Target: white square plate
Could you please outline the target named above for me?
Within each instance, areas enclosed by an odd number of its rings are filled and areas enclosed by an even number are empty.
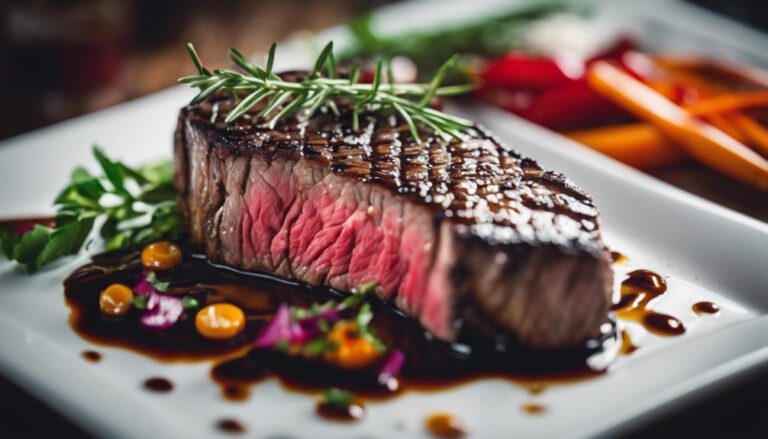
[[[639,351],[619,359],[603,377],[553,387],[537,397],[506,381],[485,380],[438,393],[410,392],[391,401],[370,404],[367,418],[356,425],[341,425],[320,420],[313,415],[313,398],[284,391],[273,380],[257,386],[247,402],[235,403],[224,401],[207,375],[211,364],[161,363],[124,350],[99,346],[104,358],[99,364],[86,363],[79,354],[92,346],[69,329],[61,284],[64,277],[88,256],[82,254],[28,277],[11,263],[0,262],[0,371],[99,437],[209,437],[223,434],[213,427],[220,417],[234,417],[246,423],[250,437],[423,437],[423,416],[440,409],[458,413],[475,437],[583,437],[615,432],[745,373],[768,361],[768,269],[768,226],[675,189],[554,134],[509,115],[487,108],[459,109],[487,125],[513,147],[566,174],[593,194],[601,210],[608,244],[630,256],[633,268],[651,268],[669,276],[670,292],[658,308],[679,317],[688,326],[688,334],[673,339],[638,334]],[[132,163],[169,155],[177,112],[194,92],[176,88],[0,143],[0,219],[50,213],[50,202],[76,164],[94,165],[89,153],[91,144],[98,141],[108,153]],[[674,49],[733,56],[763,65],[768,64],[760,48],[768,47],[766,37],[691,7],[673,2],[601,2],[599,19],[608,27],[627,28],[650,38],[650,47],[662,48],[661,40]],[[378,17],[378,23],[392,32],[428,22],[457,20],[502,6],[502,1],[477,1],[470,2],[413,2],[387,8]],[[168,395],[151,394],[141,389],[142,380],[155,375],[167,376],[177,387]],[[698,318],[689,310],[692,303],[705,298],[721,304],[720,316]],[[281,46],[279,58],[288,64],[300,64],[305,57],[300,44]],[[545,405],[548,411],[535,417],[521,412],[521,404],[533,401]],[[346,34],[339,27],[321,35],[343,42]]]

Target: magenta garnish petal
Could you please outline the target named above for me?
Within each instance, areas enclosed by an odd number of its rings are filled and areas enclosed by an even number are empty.
[[[377,379],[380,384],[386,385],[391,378],[395,377],[400,373],[405,361],[405,353],[399,349],[393,349],[388,354],[384,360],[379,370]]]
[[[173,296],[152,293],[147,304],[148,309],[144,312],[140,318],[140,322],[144,327],[154,330],[166,330],[173,326],[179,319],[183,312],[183,304],[180,298]]]
[[[342,318],[342,312],[338,309],[328,309],[316,314],[299,320],[298,322],[302,329],[312,337],[320,333],[319,323],[321,320],[326,322],[327,324],[332,325]]]
[[[275,346],[279,341],[286,340],[290,340],[292,332],[291,328],[292,324],[289,308],[286,304],[282,304],[278,309],[270,323],[263,329],[256,339],[255,346],[261,348],[270,348]]]
[[[138,281],[133,288],[133,292],[137,295],[142,296],[150,296],[157,293],[157,292],[153,285],[147,280],[147,276],[148,272],[144,271],[140,276]]]
[[[310,331],[304,330],[299,323],[292,323],[290,327],[290,336],[289,341],[292,343],[297,343],[302,344],[308,341],[315,335]]]

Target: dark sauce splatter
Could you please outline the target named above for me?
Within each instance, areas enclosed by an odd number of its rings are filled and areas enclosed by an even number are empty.
[[[250,388],[246,385],[237,385],[234,384],[230,385],[226,385],[222,386],[222,396],[226,399],[233,401],[243,401],[247,400],[250,396]]]
[[[245,427],[238,421],[233,419],[222,419],[217,422],[216,427],[221,431],[230,434],[241,434],[246,431]]]
[[[172,382],[165,378],[159,377],[153,377],[146,380],[143,384],[144,388],[153,392],[162,393],[166,393],[172,391],[174,386]]]
[[[316,410],[317,415],[325,419],[342,422],[352,422],[362,419],[365,415],[365,408],[362,402],[358,400],[353,401],[345,407],[341,407],[322,401],[317,401]]]
[[[466,436],[467,432],[466,428],[460,420],[453,414],[445,412],[438,412],[428,416],[425,421],[425,428],[433,436],[444,438],[460,438]]]
[[[668,336],[681,335],[686,331],[682,322],[675,317],[653,311],[651,306],[655,300],[665,294],[667,290],[667,283],[661,275],[648,270],[636,270],[628,273],[627,277],[621,284],[621,296],[619,302],[614,304],[613,309],[619,319],[640,323],[647,330],[658,335]]]
[[[102,355],[98,352],[90,350],[85,350],[87,351],[82,352],[81,356],[85,359],[89,361],[94,363],[98,362],[102,359]]]
[[[711,315],[719,313],[720,307],[715,303],[708,301],[697,302],[697,303],[693,304],[692,308],[694,312],[698,315],[707,314]]]
[[[282,303],[302,307],[342,297],[341,293],[328,289],[318,289],[278,279],[263,273],[243,273],[210,264],[202,256],[187,256],[183,264],[169,271],[157,273],[160,280],[170,282],[171,287],[165,294],[194,296],[201,305],[227,301],[238,306],[246,313],[246,329],[229,341],[213,341],[200,337],[194,327],[195,310],[187,311],[172,329],[160,332],[144,329],[138,322],[139,312],[133,311],[122,317],[104,317],[99,310],[98,295],[109,284],[118,282],[133,285],[143,270],[136,253],[108,253],[95,256],[93,263],[77,269],[65,282],[65,297],[70,310],[70,324],[77,333],[94,343],[127,348],[164,361],[183,361],[216,360],[211,375],[227,399],[238,400],[247,399],[249,386],[270,377],[277,377],[283,386],[293,390],[315,394],[329,387],[339,387],[370,398],[394,396],[406,389],[435,390],[463,384],[481,378],[505,378],[512,382],[544,381],[549,383],[586,378],[604,373],[587,366],[587,358],[601,354],[604,342],[616,339],[615,324],[611,321],[610,330],[593,340],[586,340],[583,346],[570,349],[545,351],[528,349],[508,340],[500,340],[467,333],[454,345],[434,339],[415,322],[390,305],[376,301],[372,304],[374,316],[371,326],[385,344],[403,349],[408,360],[396,382],[378,383],[378,364],[358,371],[343,371],[321,362],[282,354],[272,350],[250,348],[252,341]]]

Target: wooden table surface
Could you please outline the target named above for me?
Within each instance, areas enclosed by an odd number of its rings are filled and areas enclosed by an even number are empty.
[[[246,54],[265,50],[272,41],[284,40],[299,30],[317,30],[346,21],[368,9],[378,6],[385,1],[333,0],[321,3],[287,0],[264,2],[233,1],[214,7],[212,3],[197,1],[187,1],[184,22],[176,33],[162,43],[126,49],[117,80],[104,89],[92,94],[87,101],[76,101],[77,108],[57,113],[54,117],[70,117],[82,112],[93,111],[171,86],[177,77],[189,73],[189,61],[182,47],[183,42],[192,41],[208,64],[215,65],[226,63],[226,48],[237,47]],[[680,413],[672,414],[656,423],[634,431],[631,436],[696,434],[711,437],[762,427],[763,409],[768,392],[768,371],[764,371],[744,383],[732,386],[714,397]],[[710,200],[768,223],[768,195],[744,186],[692,163],[654,170],[650,174],[662,180]],[[52,433],[68,438],[87,437],[86,433],[5,379],[0,379],[0,437],[45,437]],[[26,114],[23,121],[14,120],[12,114],[0,117],[0,138],[11,136],[51,121],[43,117],[36,119],[39,123],[30,123]],[[22,92],[3,87],[0,91],[0,99],[26,99]]]

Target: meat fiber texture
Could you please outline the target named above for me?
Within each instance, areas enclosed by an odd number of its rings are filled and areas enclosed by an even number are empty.
[[[563,176],[543,169],[534,161],[521,156],[480,127],[468,129],[463,141],[447,141],[424,132],[420,143],[411,138],[407,126],[392,115],[364,114],[360,131],[351,130],[349,114],[323,114],[304,124],[288,118],[274,129],[264,128],[264,121],[250,114],[228,126],[223,120],[234,101],[221,95],[182,109],[175,138],[175,182],[191,240],[214,262],[249,271],[262,271],[315,286],[326,286],[347,292],[367,282],[377,281],[376,295],[416,319],[433,335],[445,341],[457,341],[468,331],[537,348],[576,347],[599,332],[608,315],[613,288],[609,254],[601,240],[598,213],[590,196]]]

